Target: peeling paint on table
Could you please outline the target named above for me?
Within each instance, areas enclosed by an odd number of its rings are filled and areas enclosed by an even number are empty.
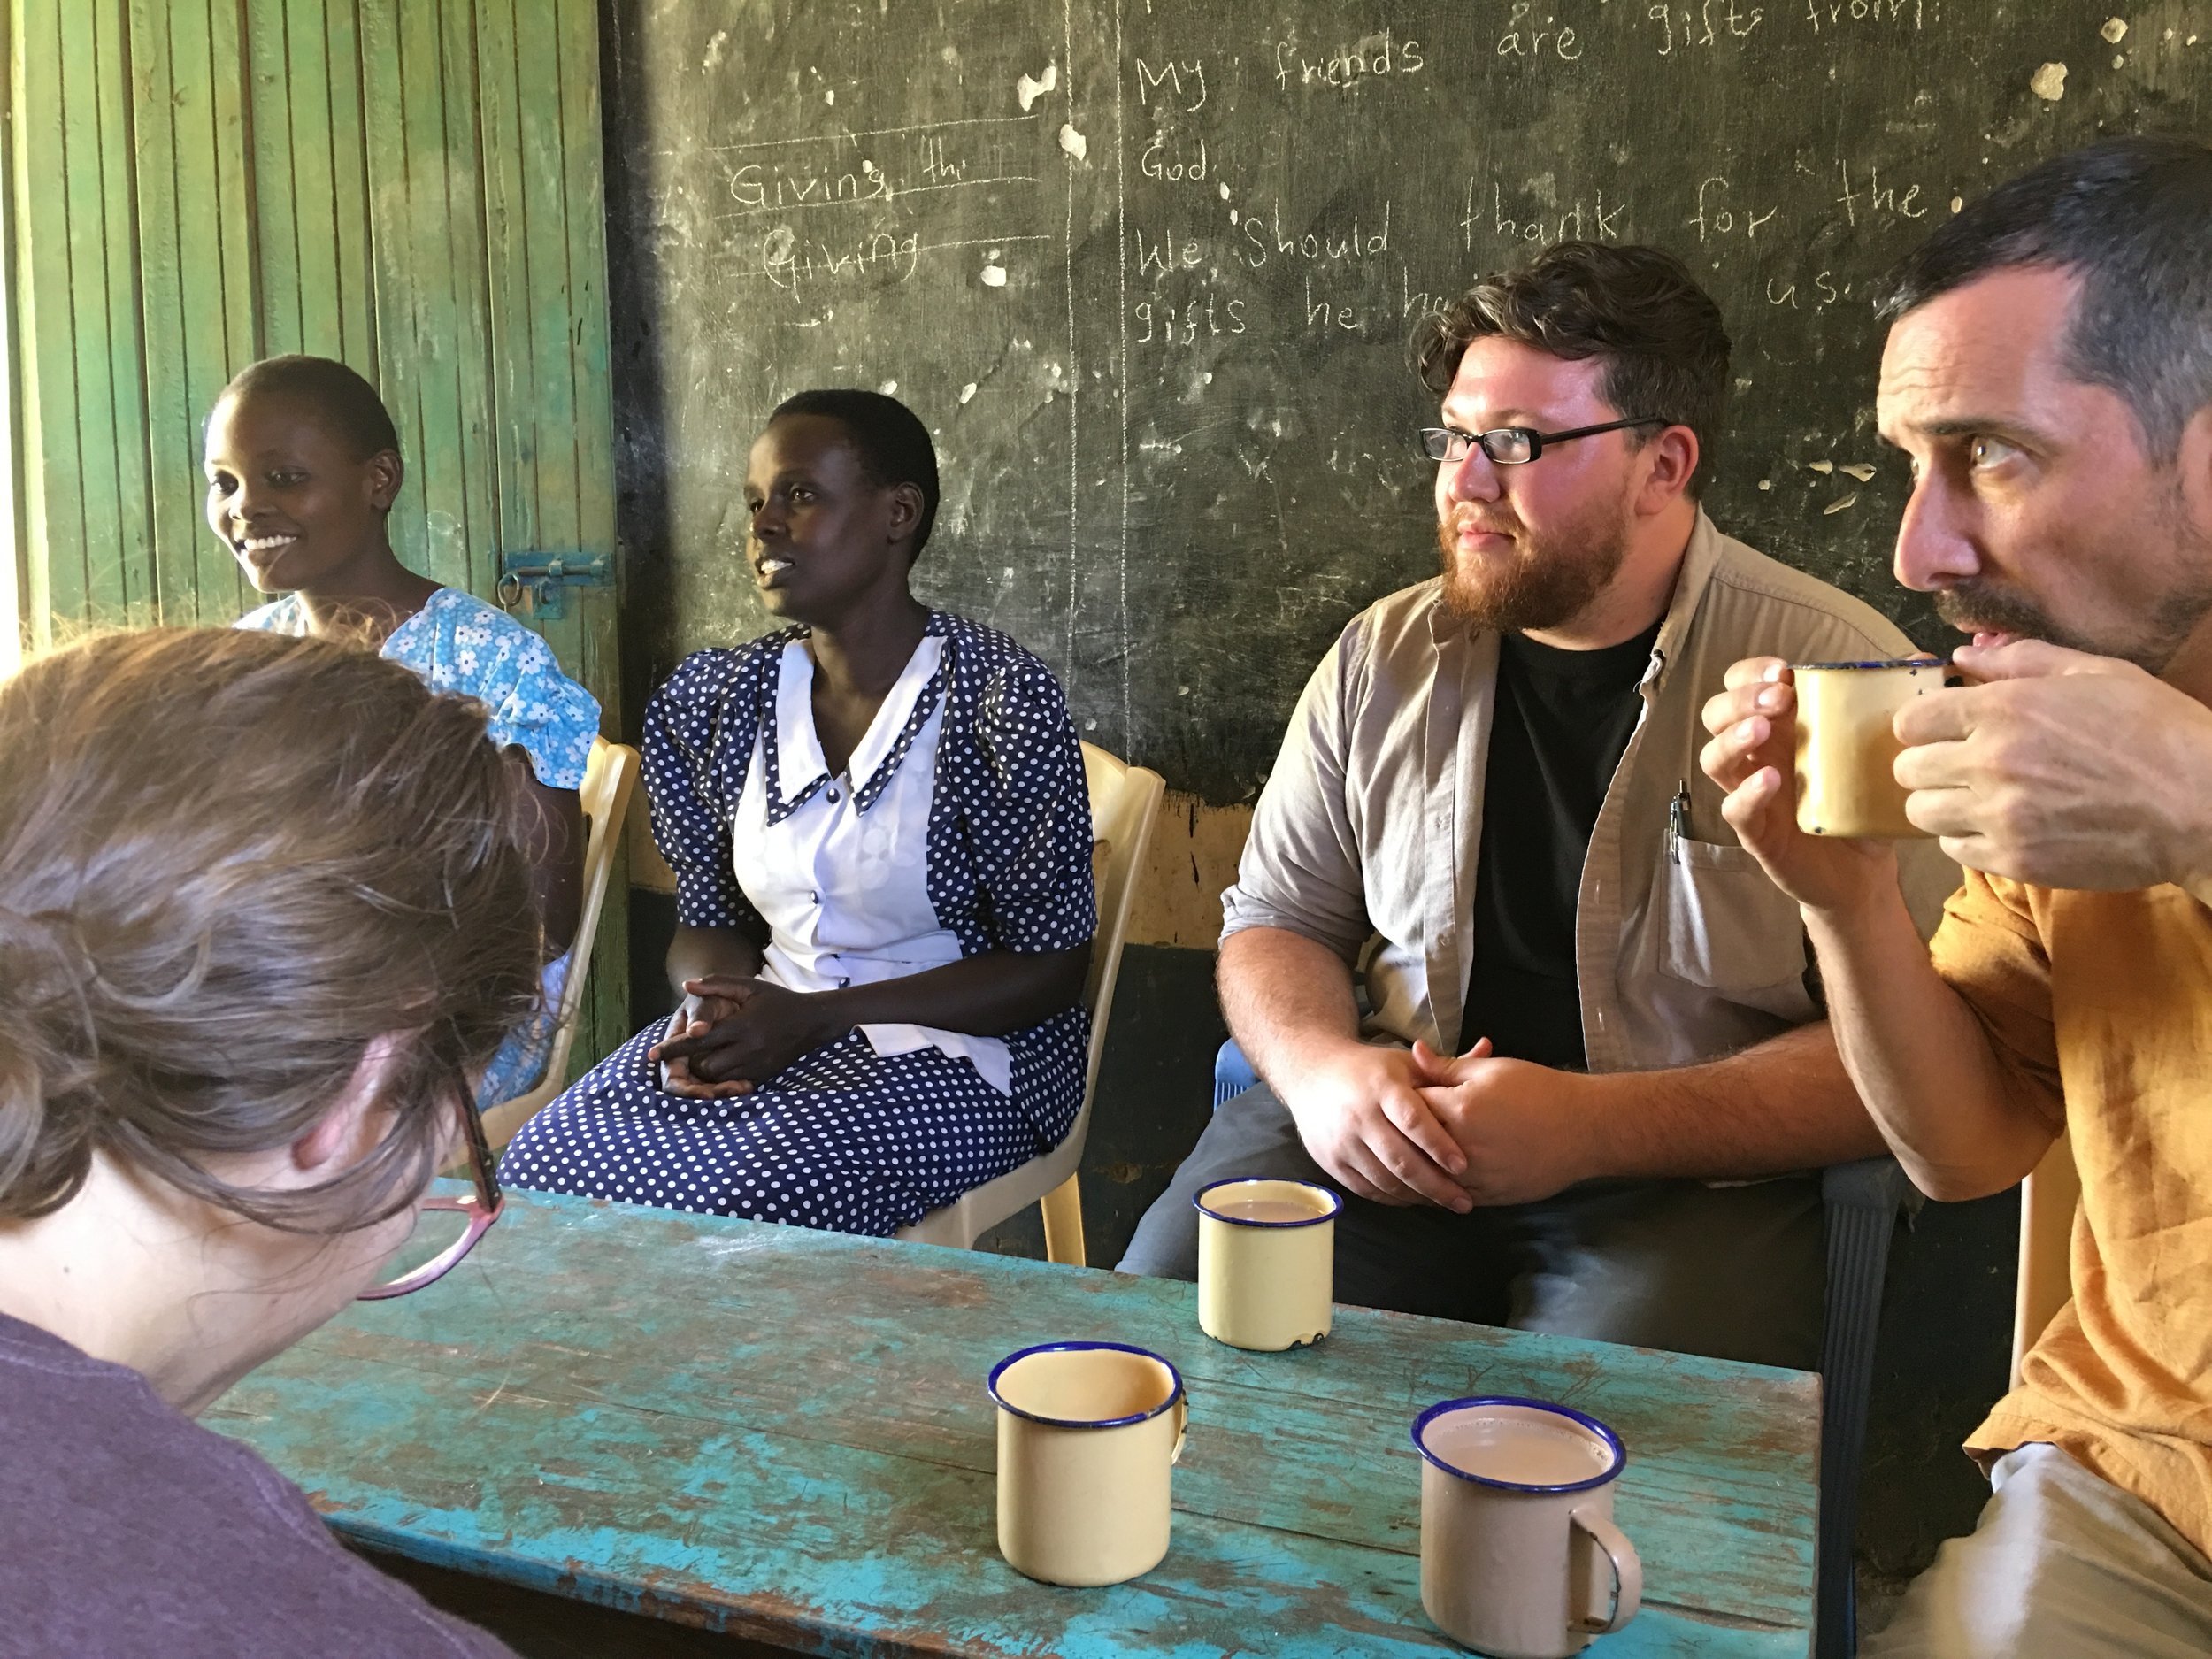
[[[356,1308],[238,1385],[204,1420],[252,1445],[307,1490],[340,1532],[365,1545],[453,1569],[826,1655],[1064,1656],[1393,1655],[1453,1650],[1423,1615],[1418,1594],[1418,1469],[1407,1426],[1426,1403],[1475,1391],[1566,1401],[1612,1424],[1630,1449],[1616,1513],[1646,1560],[1646,1610],[1595,1655],[1806,1654],[1812,1612],[1819,1382],[1811,1375],[1364,1310],[1339,1310],[1331,1336],[1312,1349],[1260,1356],[1215,1345],[1196,1328],[1194,1286],[1015,1259],[568,1199],[519,1194],[468,1263],[426,1294]],[[994,1507],[995,1427],[982,1379],[995,1358],[1039,1340],[1102,1337],[1133,1342],[1170,1356],[1188,1379],[1192,1414],[1168,1558],[1138,1581],[1102,1590],[1063,1590],[1022,1579],[996,1555]]]

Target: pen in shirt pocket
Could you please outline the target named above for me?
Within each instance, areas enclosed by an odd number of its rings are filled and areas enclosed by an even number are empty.
[[[1687,838],[1690,797],[1686,779],[1678,782],[1678,789],[1668,809],[1668,848],[1670,861],[1681,864],[1681,843]]]

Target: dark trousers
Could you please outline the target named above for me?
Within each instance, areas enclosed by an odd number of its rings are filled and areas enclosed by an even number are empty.
[[[1435,1206],[1389,1207],[1349,1195],[1336,1225],[1335,1301],[1344,1303],[1809,1371],[1819,1364],[1824,1287],[1824,1233],[1817,1179],[1795,1177],[1717,1188],[1689,1180],[1588,1182],[1537,1203],[1479,1208],[1463,1217]],[[1288,1112],[1263,1083],[1226,1102],[1140,1224],[1118,1271],[1194,1280],[1197,1271],[1196,1191],[1211,1181],[1240,1177],[1296,1178],[1342,1189],[1308,1155]]]

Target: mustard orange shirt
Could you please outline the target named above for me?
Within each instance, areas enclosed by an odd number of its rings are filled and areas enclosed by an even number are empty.
[[[2022,1379],[1966,1443],[1983,1460],[2030,1441],[2054,1442],[2105,1480],[2148,1502],[2200,1550],[2212,1555],[2212,910],[2176,886],[2104,894],[2039,888],[1969,872],[1931,945],[1936,969],[1971,1006],[2024,1094],[2070,1137],[2084,1189],[2070,1241],[2072,1295],[2024,1359]]]

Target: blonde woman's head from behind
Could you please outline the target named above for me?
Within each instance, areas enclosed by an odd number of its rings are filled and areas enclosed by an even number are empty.
[[[96,1247],[104,1210],[204,1216],[210,1275],[245,1262],[286,1279],[254,1340],[271,1352],[344,1305],[405,1235],[413,1207],[456,1138],[473,1076],[534,1003],[539,944],[511,774],[487,738],[480,705],[434,694],[407,669],[349,646],[248,632],[159,629],[96,637],[35,661],[0,685],[0,1248],[71,1229]]]

